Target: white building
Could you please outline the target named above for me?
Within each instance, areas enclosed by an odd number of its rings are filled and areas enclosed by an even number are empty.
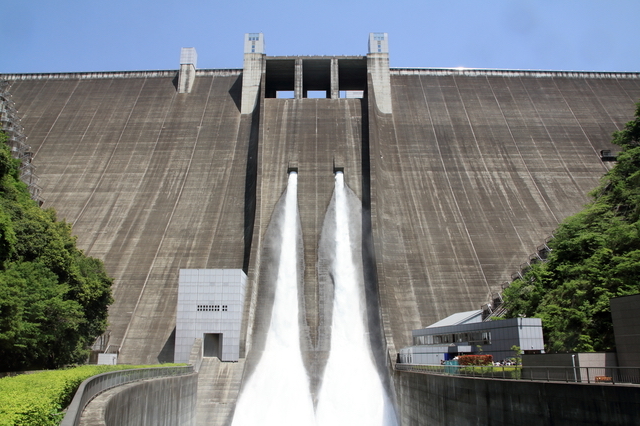
[[[196,338],[201,338],[203,343],[203,357],[217,357],[222,361],[238,361],[241,324],[245,295],[247,277],[241,269],[180,269],[179,283],[174,362],[179,363],[185,363],[189,361],[190,352]]]

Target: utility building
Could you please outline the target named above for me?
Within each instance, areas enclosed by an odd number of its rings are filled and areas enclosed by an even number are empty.
[[[181,269],[180,275],[177,310],[175,350],[174,359],[176,363],[188,363],[192,347],[196,339],[202,339],[202,349],[204,357],[216,357],[223,361],[238,361],[240,332],[247,277],[241,269],[228,270],[218,269]]]
[[[492,355],[495,362],[515,356],[512,346],[518,346],[527,354],[544,353],[544,345],[541,320],[537,318],[517,318],[489,321],[482,321],[482,310],[454,314],[425,328],[413,330],[412,335],[414,345],[400,350],[399,361],[405,363],[435,365],[454,358],[459,355]]]

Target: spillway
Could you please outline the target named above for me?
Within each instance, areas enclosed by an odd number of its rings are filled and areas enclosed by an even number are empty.
[[[354,248],[359,246],[351,237],[351,215],[361,213],[351,211],[348,197],[355,197],[344,183],[343,173],[337,172],[335,178],[334,209],[334,220],[325,222],[325,226],[332,227],[334,255],[331,268],[334,287],[334,299],[331,326],[330,350],[319,394],[316,414],[318,426],[350,425],[393,426],[397,424],[394,408],[375,365],[369,339],[365,298],[363,284],[363,274],[362,263],[354,260],[360,256],[354,256]]]
[[[46,207],[56,207],[59,217],[71,222],[81,248],[89,255],[103,259],[114,280],[115,303],[110,309],[111,346],[120,346],[121,362],[147,363],[172,361],[178,269],[183,268],[244,268],[249,276],[249,294],[255,295],[262,282],[260,254],[269,218],[287,183],[278,177],[293,157],[304,174],[299,191],[305,263],[304,312],[310,338],[302,347],[318,347],[323,341],[326,328],[320,271],[316,269],[319,230],[333,190],[330,176],[335,155],[343,158],[347,184],[364,202],[370,196],[371,227],[384,336],[391,352],[410,343],[410,331],[461,310],[477,309],[492,288],[499,287],[563,218],[577,211],[606,170],[597,153],[601,149],[612,149],[610,134],[632,118],[634,101],[640,98],[640,77],[578,74],[574,76],[478,72],[472,75],[440,70],[391,70],[391,92],[396,113],[379,114],[369,99],[261,99],[260,111],[252,116],[240,114],[236,102],[240,94],[241,71],[200,73],[190,94],[176,94],[172,81],[176,73],[143,73],[128,75],[13,76],[10,89],[34,154]],[[245,324],[252,324],[248,301]],[[311,372],[312,385],[318,374]]]
[[[190,93],[177,92],[175,71],[5,75],[33,155],[46,207],[54,207],[60,217],[72,224],[84,253],[102,259],[113,278],[115,303],[109,309],[110,348],[119,352],[119,363],[172,362],[175,336],[178,271],[183,268],[243,269],[249,277],[240,340],[240,358],[246,358],[244,378],[251,378],[265,347],[274,299],[273,289],[279,257],[268,227],[287,184],[283,171],[293,162],[300,168],[299,201],[298,323],[302,362],[309,377],[312,400],[317,401],[330,354],[334,303],[332,266],[320,236],[334,191],[332,178],[336,163],[346,169],[345,183],[362,202],[361,234],[350,239],[362,243],[369,339],[377,372],[390,368],[398,349],[411,343],[411,331],[456,312],[479,308],[555,228],[560,220],[578,211],[609,166],[599,155],[600,150],[618,150],[610,143],[611,133],[632,119],[634,104],[640,97],[640,74],[534,71],[389,68],[389,86],[379,91],[380,71],[373,56],[357,58],[299,57],[256,57],[261,69],[197,70]],[[322,82],[361,85],[363,98],[310,99],[298,96]],[[243,92],[254,74],[255,111],[242,113]],[[296,99],[272,98],[266,89],[287,90],[295,87]],[[403,396],[396,384],[393,389],[400,407]]]
[[[292,172],[289,176],[284,203],[281,204],[281,210],[276,212],[272,222],[281,220],[279,248],[280,252],[271,319],[263,351],[254,371],[248,378],[238,399],[232,425],[237,426],[266,425],[314,425],[314,413],[309,381],[302,359],[300,344],[299,312],[298,305],[299,301],[298,288],[299,281],[298,266],[300,255],[298,240],[300,234],[297,201],[297,174]]]

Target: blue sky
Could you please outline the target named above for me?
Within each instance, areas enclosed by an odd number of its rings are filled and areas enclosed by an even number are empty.
[[[198,68],[242,68],[243,33],[264,32],[267,55],[362,55],[367,53],[368,32],[389,32],[391,67],[456,67],[514,69],[590,70],[609,71],[640,71],[640,32],[638,28],[640,0],[504,0],[470,1],[442,0],[438,1],[282,0],[257,1],[249,0],[101,0],[0,0],[4,18],[0,30],[3,52],[0,58],[0,73],[23,73],[178,69],[180,47],[195,47],[198,53]]]

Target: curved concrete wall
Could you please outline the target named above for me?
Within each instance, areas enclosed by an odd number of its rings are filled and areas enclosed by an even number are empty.
[[[631,386],[573,384],[465,378],[395,371],[394,377],[399,399],[399,409],[402,425],[423,425],[430,424],[446,426],[479,425],[505,426],[516,425],[566,425],[570,424],[591,425],[627,425],[636,423],[640,415],[640,388]]]
[[[85,426],[195,426],[196,422],[197,389],[198,385],[198,373],[184,376],[154,379],[127,384],[111,389],[95,398],[86,408],[79,424]]]

